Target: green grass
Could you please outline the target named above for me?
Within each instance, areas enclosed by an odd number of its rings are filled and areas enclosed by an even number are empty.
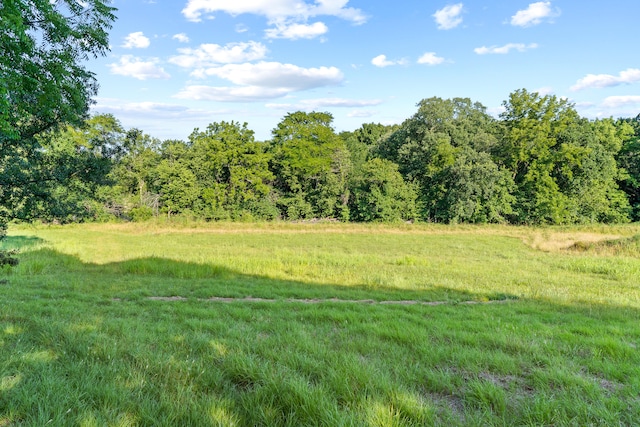
[[[2,274],[7,283],[0,285],[0,426],[70,425],[89,426],[202,426],[301,426],[556,425],[636,425],[640,415],[640,253],[633,247],[639,226],[576,229],[408,225],[274,224],[222,224],[172,227],[153,224],[13,228],[4,246],[21,248],[21,265]],[[603,250],[616,238],[625,251]],[[424,304],[384,304],[379,302],[410,300]],[[239,299],[212,302],[211,297]]]

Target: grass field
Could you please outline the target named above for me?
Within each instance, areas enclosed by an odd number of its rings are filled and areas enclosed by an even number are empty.
[[[294,224],[147,224],[13,227],[3,246],[20,248],[20,266],[2,273],[0,288],[0,426],[431,426],[542,426],[631,426],[640,424],[640,237],[640,226],[573,228],[528,228],[493,226]]]

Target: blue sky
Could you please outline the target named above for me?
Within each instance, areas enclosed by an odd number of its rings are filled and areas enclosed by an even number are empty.
[[[289,111],[327,111],[333,114],[335,130],[354,130],[364,123],[400,123],[414,113],[419,100],[435,96],[444,98],[467,97],[486,106],[491,114],[500,114],[502,102],[517,88],[568,98],[585,118],[633,116],[640,114],[640,57],[638,53],[640,2],[629,0],[573,0],[527,1],[470,0],[461,2],[427,1],[317,0],[113,0],[118,19],[110,33],[111,52],[106,57],[91,61],[88,66],[96,74],[101,87],[93,111],[114,114],[126,128],[136,127],[159,139],[186,139],[195,128],[205,128],[209,123],[223,121],[247,122],[259,140],[270,139],[272,129]]]

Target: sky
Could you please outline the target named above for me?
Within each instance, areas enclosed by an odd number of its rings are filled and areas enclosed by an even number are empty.
[[[520,88],[569,99],[581,115],[591,119],[609,117],[634,117],[640,113],[640,57],[638,53],[640,2],[636,0],[560,0],[538,1],[470,0],[459,2],[409,0],[112,0],[118,18],[110,32],[111,49],[107,56],[90,61],[87,67],[96,74],[100,87],[92,112],[113,114],[127,129],[135,127],[158,139],[186,139],[194,130],[221,121],[246,123],[258,140],[270,140],[272,131],[287,113],[298,111],[321,111],[333,114],[335,131],[353,131],[365,123],[397,124],[414,115],[418,101],[435,96],[447,99],[461,96],[483,104],[489,113],[497,117],[510,93]]]

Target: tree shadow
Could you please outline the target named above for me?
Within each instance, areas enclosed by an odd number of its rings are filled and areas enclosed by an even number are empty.
[[[0,243],[0,250],[16,250],[25,249],[44,243],[44,240],[38,237],[34,236],[27,236],[13,235],[11,236],[6,236]]]
[[[23,403],[6,406],[21,417],[11,422],[37,425],[50,419],[61,424],[72,424],[70,417],[95,419],[97,424],[116,423],[115,415],[128,414],[140,424],[199,425],[208,416],[240,425],[302,425],[331,424],[333,417],[344,419],[344,425],[368,425],[354,412],[372,402],[385,411],[406,411],[405,417],[416,416],[415,425],[448,424],[462,425],[478,414],[491,413],[492,405],[477,397],[484,389],[514,397],[505,410],[509,416],[517,416],[518,401],[550,401],[571,396],[581,387],[588,390],[579,396],[596,409],[576,413],[576,419],[587,424],[597,419],[604,405],[617,399],[635,405],[629,414],[638,415],[640,405],[627,399],[637,389],[640,361],[634,346],[640,345],[639,312],[636,308],[581,304],[560,304],[546,300],[522,299],[506,310],[501,304],[468,304],[464,302],[518,299],[513,294],[489,295],[439,287],[414,290],[296,281],[244,273],[222,266],[148,257],[104,264],[85,263],[76,256],[34,247],[38,239],[13,240],[35,249],[25,251],[13,278],[18,286],[0,288],[0,298],[9,308],[0,314],[0,355],[13,347],[21,356],[8,359],[0,376],[6,387],[6,402],[21,394]],[[428,400],[436,415],[420,424],[419,406],[403,408],[400,398],[417,404]],[[70,396],[49,402],[40,418],[30,418],[29,411],[35,402],[56,394]],[[383,305],[379,301],[445,302],[438,307]],[[393,365],[382,365],[378,343],[394,356]],[[65,412],[75,404],[74,400],[86,402],[85,415]],[[556,362],[574,358],[575,362],[554,369]],[[286,340],[289,335],[302,338],[298,345]],[[268,422],[256,417],[259,411],[272,417]],[[301,301],[322,299],[322,307]],[[551,381],[555,398],[550,400],[547,383]],[[532,423],[545,424],[545,419],[532,418]],[[519,373],[520,364],[533,371]],[[500,416],[486,423],[499,422]],[[604,365],[605,358],[614,362]]]

